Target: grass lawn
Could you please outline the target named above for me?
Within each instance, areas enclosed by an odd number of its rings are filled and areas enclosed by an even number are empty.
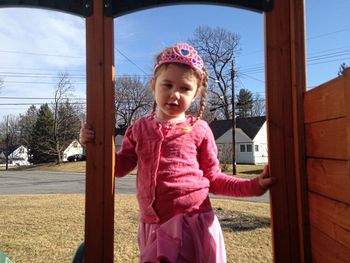
[[[70,262],[78,246],[84,238],[84,194],[58,194],[56,195],[0,195],[0,250],[6,253],[14,263],[25,263]],[[223,229],[228,259],[228,263],[264,263],[272,262],[272,253],[269,204],[234,200],[213,199],[212,203]],[[138,211],[135,195],[126,195],[118,194],[115,198],[115,262],[138,262],[137,233]],[[41,169],[65,169],[69,171],[77,164],[81,170],[85,162],[79,162],[56,166],[39,167]],[[246,166],[237,168],[242,175],[253,175],[263,168],[257,166],[254,173]]]
[[[11,167],[8,169],[25,170],[37,170],[56,171],[60,171],[85,172],[86,167],[86,163],[84,160],[79,162],[66,162],[58,165],[54,163],[22,167]],[[262,165],[237,164],[236,166],[237,176],[242,177],[250,177],[259,175],[262,171],[264,166]],[[224,171],[222,171],[229,175],[232,175],[232,165],[227,165],[228,169]],[[0,167],[0,170],[4,170],[4,167]],[[132,172],[136,174],[136,171]]]

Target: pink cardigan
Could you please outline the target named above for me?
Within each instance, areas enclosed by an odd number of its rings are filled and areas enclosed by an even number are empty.
[[[212,210],[208,194],[211,193],[228,196],[238,196],[243,197],[262,195],[266,190],[261,188],[258,182],[258,177],[251,179],[243,179],[223,174],[220,169],[217,157],[217,149],[211,129],[205,121],[199,120],[190,132],[184,133],[180,127],[187,126],[195,119],[191,116],[187,116],[184,122],[176,125],[168,122],[160,122],[152,114],[141,118],[128,128],[123,140],[121,149],[116,156],[117,163],[115,173],[118,178],[126,175],[137,166],[138,168],[136,184],[138,201],[141,214],[141,221],[147,223],[163,223],[178,214],[206,212]]]

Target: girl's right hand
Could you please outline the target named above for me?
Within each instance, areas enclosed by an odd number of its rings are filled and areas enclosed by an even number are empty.
[[[90,143],[94,141],[95,137],[95,134],[92,128],[88,123],[84,123],[81,128],[80,131],[79,140],[82,145],[85,145],[86,143]]]

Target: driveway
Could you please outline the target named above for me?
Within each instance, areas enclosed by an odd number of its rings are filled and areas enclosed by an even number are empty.
[[[37,171],[0,171],[0,195],[23,194],[58,194],[81,193],[85,193],[85,173],[79,172],[59,172]],[[130,175],[125,177],[116,179],[116,193],[131,194],[136,194],[135,185],[135,175]],[[244,200],[248,201],[269,202],[269,193],[267,193],[261,197],[243,198],[230,198],[211,195],[211,198]]]

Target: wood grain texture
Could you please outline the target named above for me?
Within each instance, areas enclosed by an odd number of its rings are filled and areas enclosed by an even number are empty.
[[[270,174],[278,179],[278,183],[272,186],[270,190],[272,211],[271,215],[274,252],[274,262],[310,262],[308,234],[307,228],[308,220],[305,167],[303,116],[302,98],[305,87],[305,64],[304,19],[304,1],[300,0],[294,1],[275,1],[273,11],[265,15],[266,73],[266,89],[269,153]]]
[[[319,263],[346,263],[350,262],[350,250],[345,247],[319,230],[317,228],[311,227],[311,237],[313,241],[312,246],[312,262]]]
[[[345,105],[345,79],[342,77],[340,77],[327,82],[311,90],[306,92],[304,96],[304,115],[305,123],[317,122],[320,121],[338,118],[346,116]]]
[[[93,6],[93,15],[87,18],[86,23],[87,73],[87,121],[93,128],[95,132],[95,142],[87,144],[86,185],[85,237],[85,262],[100,262],[113,263],[114,223],[114,82],[114,69],[113,71],[114,58],[113,19],[104,17],[103,14],[103,0],[96,0]]]
[[[347,143],[349,139],[348,138],[350,135],[348,132],[348,128],[349,124],[348,118],[344,117],[343,118],[333,119],[325,121],[307,124],[306,127],[306,142],[307,156],[321,158],[329,159],[350,160],[350,147]]]
[[[315,159],[309,158],[307,161],[307,168],[308,186],[310,191],[317,193],[342,202],[350,205],[350,161],[347,160],[343,161],[335,160],[319,159]]]

